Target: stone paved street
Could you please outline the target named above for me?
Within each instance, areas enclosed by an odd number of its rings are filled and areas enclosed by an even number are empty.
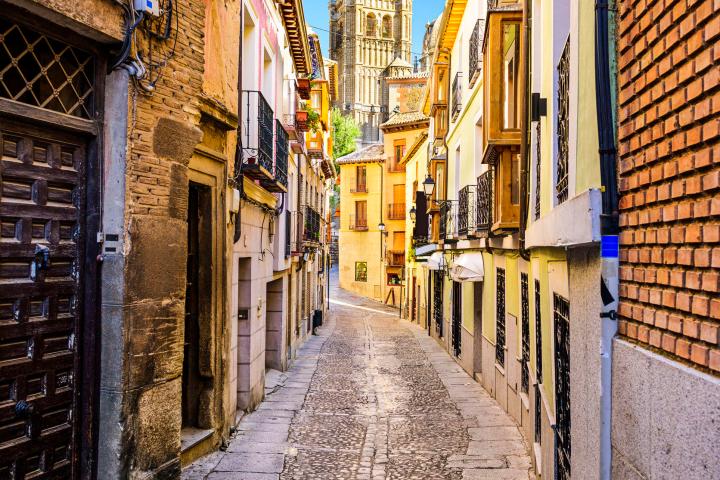
[[[518,429],[504,411],[421,329],[397,318],[397,311],[336,289],[330,318],[318,336],[306,343],[290,370],[286,374],[270,376],[266,399],[256,411],[244,417],[226,451],[208,455],[184,470],[184,479],[288,480],[311,479],[480,479],[525,480],[529,479],[530,461]]]

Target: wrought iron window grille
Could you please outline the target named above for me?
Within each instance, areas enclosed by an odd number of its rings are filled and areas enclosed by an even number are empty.
[[[496,339],[495,354],[497,363],[504,367],[505,363],[505,337],[506,331],[505,326],[505,270],[501,268],[496,268]]]
[[[477,217],[476,225],[478,234],[483,237],[488,237],[493,221],[494,202],[493,189],[494,180],[493,177],[493,169],[489,170],[477,177],[477,207],[476,211]]]
[[[459,114],[462,109],[462,72],[457,72],[453,80],[451,93],[452,97],[452,107],[451,114],[452,122],[456,120]]]
[[[477,218],[476,207],[477,209],[477,185],[467,185],[460,190],[458,195],[459,199],[458,230],[459,236],[474,236],[476,232]]]
[[[242,118],[243,156],[243,172],[253,172],[263,168],[262,175],[271,176],[273,171],[273,146],[274,142],[273,111],[261,92],[247,90],[242,92],[242,104],[244,111],[244,118]]]
[[[433,316],[436,332],[439,337],[443,337],[443,272],[438,270],[439,271],[434,271],[433,282]]]
[[[558,205],[568,199],[569,175],[568,169],[569,155],[569,92],[570,60],[569,56],[570,48],[569,38],[566,42],[557,68],[558,72],[558,86],[557,99],[558,103],[557,124],[557,145],[558,149],[556,171],[556,195]]]
[[[474,84],[479,77],[482,69],[482,44],[484,35],[485,21],[484,19],[478,19],[471,35],[469,42],[469,55],[468,78],[468,84],[471,89]]]
[[[450,241],[456,241],[458,238],[458,200],[446,200],[441,202],[440,203],[440,212],[439,233],[440,239],[447,242]]]
[[[453,282],[453,288],[452,292],[453,296],[452,309],[452,326],[451,339],[453,355],[458,358],[461,355],[462,335],[462,323],[461,319],[462,303],[462,288],[460,282]]]
[[[535,220],[539,219],[540,215],[540,203],[541,181],[541,125],[539,121],[536,124],[536,151],[535,174],[535,197],[534,210]]]
[[[275,180],[286,188],[288,185],[287,171],[288,167],[289,143],[289,136],[282,124],[279,120],[276,120],[276,149],[274,173]]]
[[[92,54],[4,18],[0,18],[0,97],[70,115],[88,119],[95,118],[94,95],[95,59]]]
[[[556,437],[556,452],[557,476],[558,480],[571,480],[571,432],[570,377],[570,357],[569,304],[568,300],[557,294],[553,294],[553,303],[555,334],[555,381],[556,425],[555,433]]]
[[[521,312],[522,344],[521,367],[521,390],[527,394],[529,391],[529,373],[530,351],[529,313],[529,294],[528,273],[521,273]]]
[[[534,292],[535,314],[535,331],[536,369],[536,378],[538,383],[543,383],[542,357],[542,339],[541,304],[541,299],[540,282],[536,278],[534,281]]]
[[[303,240],[306,242],[315,243],[319,243],[321,230],[320,225],[320,215],[315,209],[306,204],[305,209],[304,221]]]

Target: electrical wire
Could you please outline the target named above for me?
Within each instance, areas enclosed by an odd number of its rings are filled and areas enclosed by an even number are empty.
[[[353,38],[355,36],[336,33],[334,33],[329,30],[325,28],[312,25],[308,25],[314,30],[319,30],[331,34],[335,37],[342,37],[344,41]],[[410,53],[417,56],[422,57],[423,53],[416,52],[411,50]],[[386,37],[380,37],[380,39],[386,39]]]

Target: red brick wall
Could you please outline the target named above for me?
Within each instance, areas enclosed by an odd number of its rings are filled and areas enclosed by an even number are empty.
[[[720,321],[720,67],[720,0],[619,1],[618,34],[618,103],[619,177],[621,200],[620,334],[669,357],[686,362],[717,375],[720,371],[719,327]]]

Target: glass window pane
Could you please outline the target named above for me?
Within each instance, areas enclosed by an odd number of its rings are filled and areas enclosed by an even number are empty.
[[[502,32],[503,38],[502,48],[503,60],[503,73],[502,77],[503,87],[503,128],[508,129],[514,129],[519,128],[518,120],[519,99],[519,68],[520,54],[519,50],[520,44],[520,39],[519,35],[520,27],[518,22],[507,22],[503,24]]]

